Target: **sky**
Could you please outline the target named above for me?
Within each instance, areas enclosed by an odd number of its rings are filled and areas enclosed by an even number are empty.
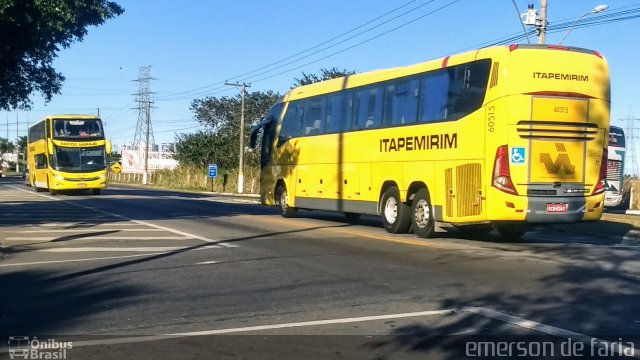
[[[153,107],[151,119],[155,143],[173,142],[177,133],[197,132],[199,126],[190,109],[191,100],[211,96],[233,96],[239,93],[239,88],[224,85],[225,81],[250,83],[249,91],[271,90],[284,94],[303,73],[318,73],[321,68],[335,67],[359,72],[408,65],[478,48],[524,32],[512,0],[321,0],[247,0],[241,1],[181,0],[113,0],[124,8],[124,14],[98,27],[90,27],[84,40],[59,51],[53,66],[67,78],[61,93],[45,104],[37,94],[32,97],[34,103],[31,112],[0,112],[0,137],[25,136],[29,124],[51,114],[73,113],[92,114],[99,112],[104,122],[107,135],[117,147],[133,140],[138,120],[135,98],[140,67],[150,66]],[[597,50],[607,58],[610,67],[612,93],[611,124],[625,127],[627,117],[639,118],[640,73],[636,65],[640,56],[640,17],[596,26],[573,28],[563,44]],[[550,24],[572,21],[603,3],[610,6],[606,13],[640,8],[640,0],[602,0],[548,0],[548,20]],[[514,0],[521,14],[530,2],[539,10],[540,0]],[[565,35],[564,31],[547,34],[547,44],[558,43]]]

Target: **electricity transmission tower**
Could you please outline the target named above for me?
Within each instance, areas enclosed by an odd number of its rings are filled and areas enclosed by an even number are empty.
[[[625,163],[630,165],[631,173],[632,176],[637,176],[639,175],[636,151],[635,146],[635,139],[638,137],[633,133],[639,128],[636,128],[635,123],[640,120],[633,118],[629,114],[626,120],[625,139],[626,144]]]
[[[155,143],[152,126],[151,125],[151,104],[153,103],[151,100],[150,82],[155,79],[150,76],[150,66],[139,68],[139,76],[136,80],[139,84],[138,93],[135,94],[138,105],[136,109],[138,109],[138,120],[134,137],[133,146],[133,150],[137,150],[141,147],[144,137],[144,167],[143,184],[147,185],[147,179],[149,171],[148,167],[149,149],[150,145]]]

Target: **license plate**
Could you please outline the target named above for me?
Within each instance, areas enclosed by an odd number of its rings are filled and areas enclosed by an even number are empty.
[[[88,186],[84,183],[80,183],[79,182],[78,187],[85,187]]]
[[[568,204],[564,203],[548,203],[546,208],[548,213],[562,213],[567,212],[568,208]]]

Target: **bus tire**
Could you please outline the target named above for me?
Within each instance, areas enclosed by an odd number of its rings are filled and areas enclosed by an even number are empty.
[[[58,194],[58,191],[54,189],[51,188],[48,179],[47,181],[47,187],[49,191],[50,195],[54,196]]]
[[[39,187],[38,187],[35,181],[35,176],[31,181],[32,187],[35,193],[36,192],[41,192],[45,190]]]
[[[92,189],[92,191],[91,191],[93,195],[99,195],[101,193],[101,189]]]
[[[280,211],[281,215],[286,218],[291,218],[296,216],[297,212],[297,208],[291,207],[289,206],[289,202],[288,193],[285,184],[280,184],[277,189],[276,194],[277,194],[278,204]]]
[[[395,186],[391,186],[385,190],[381,198],[380,211],[381,219],[384,227],[387,232],[395,234],[408,232],[411,225],[411,219],[409,214],[410,210],[408,206],[400,201],[399,189]]]
[[[496,225],[496,227],[501,236],[505,240],[521,240],[522,236],[525,234],[527,230],[525,226],[521,225],[511,224],[504,224],[500,225]]]
[[[422,188],[417,191],[412,202],[411,213],[411,222],[414,234],[421,238],[426,238],[433,235],[435,228],[435,223],[433,217],[433,213],[429,195],[426,188]]]

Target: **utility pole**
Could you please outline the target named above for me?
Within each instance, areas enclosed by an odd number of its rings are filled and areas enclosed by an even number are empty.
[[[146,121],[146,132],[145,151],[144,160],[145,158],[144,169],[143,184],[146,185],[148,181],[148,175],[149,171],[148,166],[149,150],[150,126],[150,114],[151,102],[149,101],[147,102]]]
[[[239,141],[240,145],[239,150],[239,161],[238,184],[238,193],[243,193],[243,183],[244,179],[243,174],[243,164],[244,142],[244,128],[245,98],[246,88],[251,86],[243,82],[242,84],[236,83],[230,83],[226,82],[225,85],[241,87],[241,107],[240,130],[240,137]]]
[[[545,44],[545,41],[547,29],[547,0],[540,0],[541,9],[540,10],[540,16],[539,35],[538,44]]]
[[[19,126],[18,111],[16,111],[16,143],[14,148],[16,149],[16,172],[18,173],[20,172],[19,167],[19,160],[20,150],[18,146],[19,142]]]

